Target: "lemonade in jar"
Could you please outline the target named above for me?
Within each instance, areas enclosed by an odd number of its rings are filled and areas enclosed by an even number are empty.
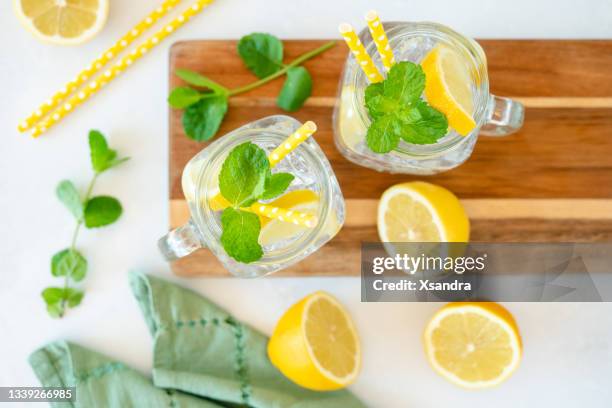
[[[479,135],[502,136],[515,132],[523,125],[524,108],[519,102],[490,94],[486,58],[483,50],[477,42],[439,24],[426,22],[391,22],[382,24],[374,11],[365,16],[369,27],[356,34],[349,24],[341,24],[340,31],[352,52],[348,56],[340,82],[339,93],[334,112],[334,140],[340,152],[351,162],[381,171],[423,175],[439,173],[456,167],[469,158]]]
[[[182,189],[190,208],[191,219],[187,224],[170,232],[159,241],[160,250],[168,260],[180,258],[200,248],[210,249],[230,273],[241,277],[256,277],[283,269],[303,259],[317,250],[337,234],[345,220],[345,204],[338,182],[327,158],[311,135],[317,129],[313,121],[302,124],[293,118],[277,115],[250,123],[216,140],[189,161],[182,174]]]

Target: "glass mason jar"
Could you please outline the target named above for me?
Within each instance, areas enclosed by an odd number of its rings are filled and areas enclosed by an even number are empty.
[[[470,78],[473,103],[473,117],[477,126],[469,135],[463,136],[452,130],[434,144],[426,145],[412,144],[402,141],[396,149],[386,154],[376,154],[368,148],[364,138],[371,122],[364,104],[364,94],[369,82],[351,53],[347,58],[339,86],[339,93],[334,112],[334,139],[337,147],[344,157],[357,164],[380,171],[424,175],[433,174],[449,170],[458,166],[468,159],[473,150],[479,134],[490,136],[504,136],[515,132],[522,126],[524,114],[523,104],[510,99],[495,96],[489,93],[489,87],[486,56],[478,43],[442,25],[428,22],[392,22],[384,24],[396,61],[408,61],[419,63],[431,49],[440,44],[452,49],[465,64]],[[381,73],[385,72],[381,61],[367,28],[360,32],[359,37]]]
[[[208,248],[231,274],[241,277],[257,277],[280,270],[298,262],[317,250],[335,236],[345,221],[345,203],[337,180],[329,162],[313,137],[308,138],[276,165],[273,171],[289,172],[296,177],[285,193],[301,190],[310,190],[318,196],[316,203],[317,226],[309,229],[291,226],[290,233],[262,245],[264,254],[260,260],[247,264],[239,262],[228,256],[220,242],[222,231],[220,217],[221,211],[214,211],[210,205],[211,199],[219,194],[218,177],[222,163],[233,148],[245,142],[255,143],[269,153],[302,125],[299,121],[287,116],[278,115],[264,118],[248,124],[221,137],[206,147],[188,162],[182,174],[182,189],[189,206],[191,218],[187,224],[171,231],[159,241],[158,245],[165,258],[170,261],[187,255],[200,248]]]

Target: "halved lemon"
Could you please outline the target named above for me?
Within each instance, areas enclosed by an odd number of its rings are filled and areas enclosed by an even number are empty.
[[[382,242],[469,242],[469,220],[463,207],[456,196],[445,188],[427,182],[408,182],[393,186],[384,192],[379,202],[377,223],[379,236]]]
[[[450,126],[460,134],[466,136],[477,126],[472,116],[474,111],[471,85],[472,81],[465,64],[454,51],[444,46],[437,46],[426,55],[421,64],[426,76],[425,96],[429,104],[446,115]]]
[[[279,321],[268,343],[268,355],[271,361],[285,376],[302,387],[319,391],[337,390],[350,384],[356,379],[361,363],[361,350],[358,336],[351,318],[339,302],[333,296],[321,291],[317,291],[301,300],[286,311]]]
[[[474,389],[495,386],[507,379],[518,367],[522,353],[522,344],[517,324],[511,314],[499,304],[486,302],[459,302],[448,304],[437,312],[428,324],[424,333],[424,344],[427,357],[433,368],[446,379],[460,386]]]
[[[107,19],[109,4],[108,0],[14,0],[14,9],[21,23],[37,38],[47,42],[63,45],[71,45],[80,44],[90,39],[101,30]]]

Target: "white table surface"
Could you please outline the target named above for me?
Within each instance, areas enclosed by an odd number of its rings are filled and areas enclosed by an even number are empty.
[[[435,20],[449,25],[470,36],[485,38],[612,38],[612,2],[605,0],[577,1],[563,0],[377,1],[280,0],[268,1],[219,0],[46,135],[36,141],[16,133],[16,124],[22,118],[155,6],[158,1],[136,0],[112,0],[107,26],[93,41],[73,49],[38,43],[17,23],[8,0],[0,2],[0,107],[0,345],[0,386],[28,386],[39,385],[25,359],[33,350],[52,340],[68,339],[110,355],[148,373],[151,366],[151,340],[129,289],[126,274],[133,268],[168,278],[199,291],[261,331],[269,334],[283,311],[300,297],[320,288],[333,293],[348,307],[356,322],[363,342],[363,371],[352,390],[373,407],[454,407],[577,406],[603,407],[612,404],[612,304],[508,304],[522,331],[525,351],[521,367],[511,379],[496,389],[469,393],[446,382],[430,369],[422,351],[421,331],[438,304],[360,304],[360,282],[354,278],[267,278],[256,280],[218,279],[183,280],[173,277],[157,252],[156,241],[168,226],[167,173],[167,57],[170,44],[181,39],[214,38],[236,38],[253,31],[267,31],[285,38],[335,38],[337,23],[346,20],[360,27],[363,13],[375,6],[386,20]],[[51,320],[46,314],[39,292],[46,286],[61,283],[49,274],[50,255],[68,244],[74,225],[70,216],[54,197],[54,188],[61,179],[72,178],[82,189],[91,177],[86,136],[90,128],[101,129],[120,152],[133,158],[126,165],[101,177],[95,191],[119,196],[125,212],[117,224],[99,231],[84,231],[77,243],[89,261],[85,300],[62,320]]]

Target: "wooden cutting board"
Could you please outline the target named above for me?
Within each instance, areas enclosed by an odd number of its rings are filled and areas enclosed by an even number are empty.
[[[375,222],[377,203],[382,191],[396,183],[419,179],[439,184],[451,190],[460,197],[471,219],[473,242],[591,242],[612,241],[612,57],[612,41],[481,40],[488,58],[491,93],[516,98],[526,105],[525,125],[520,132],[505,138],[480,137],[472,157],[459,168],[439,175],[422,177],[384,174],[350,163],[339,154],[333,143],[332,114],[339,78],[348,50],[342,42],[329,51],[305,64],[314,78],[313,95],[302,109],[292,115],[301,121],[314,120],[320,128],[314,136],[331,162],[340,183],[347,205],[347,220],[342,230],[333,240],[312,256],[275,276],[360,275],[360,241],[378,241]],[[185,41],[174,44],[170,52],[169,89],[183,83],[172,74],[176,68],[184,68],[199,72],[231,88],[249,83],[255,79],[243,65],[236,52],[236,41]],[[186,163],[207,144],[192,141],[184,135],[181,124],[182,111],[170,110],[169,133],[170,149],[170,224],[171,229],[188,221],[188,211],[181,189],[181,173]],[[278,79],[263,87],[230,99],[230,109],[219,131],[220,136],[260,117],[283,113],[274,103],[283,79]],[[184,276],[229,276],[208,250],[200,250],[172,264],[174,273]],[[324,41],[306,40],[284,41],[286,62],[321,45]]]

